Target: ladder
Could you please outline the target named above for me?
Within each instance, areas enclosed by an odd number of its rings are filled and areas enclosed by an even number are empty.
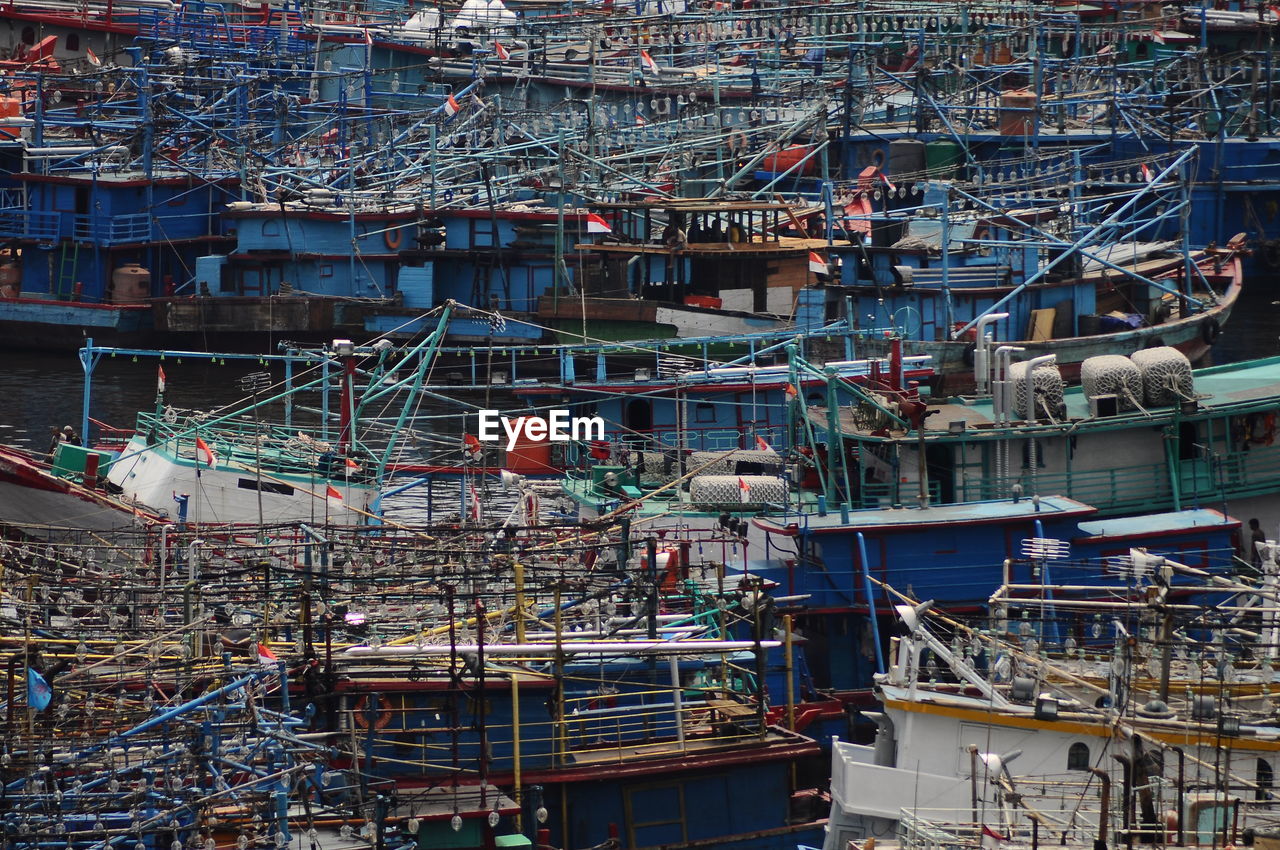
[[[73,239],[62,241],[58,272],[51,295],[59,299],[69,299],[74,290],[78,271],[78,256],[80,247],[79,243]]]

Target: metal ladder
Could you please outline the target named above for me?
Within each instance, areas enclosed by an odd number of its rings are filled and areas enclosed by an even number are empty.
[[[68,298],[72,295],[76,281],[78,266],[79,243],[73,239],[62,242],[60,255],[59,268],[54,288],[53,295],[59,299]]]

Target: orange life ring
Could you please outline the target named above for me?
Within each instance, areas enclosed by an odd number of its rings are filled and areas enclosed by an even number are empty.
[[[353,707],[353,718],[356,726],[362,729],[367,729],[369,725],[367,712],[369,698],[367,695],[361,697]],[[383,699],[384,709],[377,714],[374,725],[375,730],[385,729],[390,723],[392,716],[392,711],[389,705]]]
[[[384,230],[384,241],[387,247],[391,250],[398,250],[402,243],[403,235],[399,227]]]

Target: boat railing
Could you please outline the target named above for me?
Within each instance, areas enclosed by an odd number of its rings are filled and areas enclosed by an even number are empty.
[[[343,460],[337,457],[332,444],[310,437],[296,428],[288,429],[263,422],[224,420],[215,427],[201,427],[199,421],[189,416],[179,416],[170,420],[163,414],[143,412],[138,415],[137,433],[144,434],[153,445],[163,443],[174,456],[197,458],[195,443],[197,436],[209,446],[215,455],[219,466],[230,464],[239,467],[253,468],[259,466],[266,472],[308,476],[342,477],[344,472]],[[329,455],[329,469],[325,469],[325,455]]]
[[[150,241],[152,237],[151,216],[145,213],[114,215],[109,217],[93,214],[75,214],[72,220],[72,237],[78,241],[91,241],[106,245]]]
[[[22,207],[11,206],[0,208],[0,237],[32,239],[45,242],[55,242],[61,234],[61,213],[54,211],[28,210]]]

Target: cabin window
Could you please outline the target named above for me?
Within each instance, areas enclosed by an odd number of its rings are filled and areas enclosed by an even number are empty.
[[[21,40],[23,44],[30,46],[35,44],[36,38],[35,29],[29,26],[23,28],[21,35]]]
[[[318,269],[318,276],[321,278],[333,277],[333,264],[321,264]]]
[[[713,405],[709,403],[698,403],[695,407],[695,422],[700,423],[713,423],[715,420],[715,414]]]
[[[1068,751],[1067,770],[1076,771],[1087,771],[1090,767],[1090,754],[1088,746],[1085,743],[1077,742],[1071,745]]]
[[[80,49],[78,33],[68,33],[65,38],[65,47],[67,51],[75,52]]]
[[[279,222],[275,220],[266,220],[262,223],[261,230],[262,236],[267,237],[272,237],[280,235],[280,231]]]
[[[1256,768],[1256,787],[1255,798],[1261,802],[1273,799],[1272,791],[1274,780],[1274,771],[1268,760],[1258,758]]]
[[[288,496],[294,495],[294,488],[286,484],[266,481],[259,482],[254,479],[241,478],[237,480],[239,489],[254,490],[259,490],[264,493],[271,493]]]

